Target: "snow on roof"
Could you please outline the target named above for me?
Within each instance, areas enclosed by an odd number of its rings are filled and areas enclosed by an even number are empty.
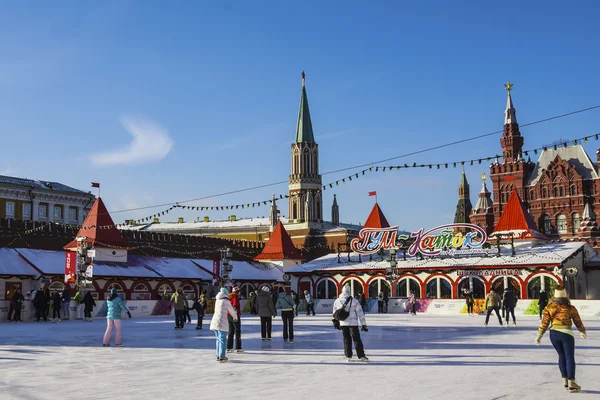
[[[15,249],[9,248],[0,248],[0,276],[32,276],[37,277],[41,274],[23,259]]]
[[[152,231],[172,231],[205,230],[222,229],[241,228],[264,227],[270,227],[270,221],[268,217],[261,217],[259,218],[246,218],[238,219],[234,221],[226,220],[204,222],[200,221],[179,223],[175,222],[162,222],[158,224],[151,223],[151,224],[128,226],[119,226],[120,229]],[[280,221],[285,224],[288,223],[287,218],[280,218]]]
[[[207,281],[212,279],[212,274],[205,271],[200,268],[189,259],[183,258],[149,257],[130,256],[129,255],[127,265],[130,266],[142,266],[152,271],[165,278],[190,279],[203,280]]]
[[[0,175],[0,183],[9,184],[19,186],[25,186],[37,189],[43,189],[50,190],[67,192],[71,192],[79,194],[90,194],[90,192],[82,191],[57,182],[47,181],[15,177]]]
[[[550,266],[558,265],[582,247],[587,246],[586,253],[590,258],[597,253],[585,242],[572,242],[570,243],[552,243],[527,247],[515,248],[516,256],[511,256],[511,246],[501,246],[501,255],[497,256],[496,252],[486,257],[482,256],[437,257],[421,259],[413,257],[403,261],[401,251],[397,256],[399,269],[422,269],[426,270],[453,267],[462,267],[467,268],[529,265]],[[320,271],[325,272],[356,270],[383,270],[389,266],[389,262],[381,259],[380,255],[374,255],[369,262],[369,256],[361,256],[363,262],[359,262],[359,253],[351,253],[349,262],[347,253],[341,253],[339,262],[336,254],[330,254],[292,268],[287,272],[294,273],[300,273]]]
[[[230,261],[233,268],[229,278],[234,281],[239,280],[275,281],[283,282],[283,268],[275,264],[269,263],[234,261]],[[213,261],[211,260],[195,259],[193,261],[209,271],[212,271]]]
[[[539,158],[535,168],[529,179],[527,186],[535,185],[541,177],[543,169],[548,169],[549,165],[555,160],[557,156],[566,161],[569,165],[574,167],[577,172],[581,175],[583,180],[598,179],[598,175],[594,165],[587,154],[584,148],[580,145],[566,147],[565,148],[561,147],[556,150],[552,149],[548,149],[542,152]]]

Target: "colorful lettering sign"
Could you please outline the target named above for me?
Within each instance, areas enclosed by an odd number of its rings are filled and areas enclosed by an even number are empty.
[[[75,283],[76,281],[77,254],[76,252],[72,251],[66,251],[65,271],[65,275],[64,282],[68,284],[69,283]]]
[[[350,246],[353,251],[362,254],[372,254],[377,252],[382,249],[392,248],[396,245],[398,226],[386,228],[363,228],[360,232],[358,238],[352,239]]]
[[[403,241],[414,237],[414,241],[407,250],[407,255],[413,256],[420,252],[423,255],[435,256],[445,252],[451,255],[458,253],[458,251],[470,253],[481,252],[481,248],[487,239],[487,235],[484,229],[476,225],[464,223],[458,223],[456,224],[449,224],[436,227],[425,232],[421,229],[408,235],[401,235],[397,238]],[[471,230],[471,232],[462,233],[460,232],[454,233],[457,228],[462,231]]]

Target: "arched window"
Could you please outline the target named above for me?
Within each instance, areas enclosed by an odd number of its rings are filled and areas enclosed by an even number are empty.
[[[564,197],[565,195],[564,187],[561,186],[559,189],[559,191],[560,197]]]
[[[528,200],[533,201],[535,200],[535,192],[536,191],[532,190],[528,193],[530,193],[530,199]]]
[[[169,300],[171,296],[173,293],[171,286],[167,284],[161,284],[158,288],[157,292],[163,297],[163,300]],[[165,293],[167,297],[164,297],[165,296]]]
[[[483,281],[477,277],[464,277],[459,281],[458,288],[458,297],[464,297],[464,289],[471,290],[471,285],[474,298],[485,298],[486,293],[485,290],[485,285]]]
[[[547,190],[546,186],[545,188],[544,186],[542,189],[542,198],[544,199],[548,197]]]
[[[577,195],[577,189],[575,185],[572,185],[570,188],[571,195],[573,196]]]
[[[512,277],[506,277],[508,285],[506,286],[519,298],[521,298],[521,286],[518,280]],[[504,280],[505,277],[500,276],[500,277],[495,278],[491,285],[495,290],[498,294],[502,295],[505,289]]]
[[[579,214],[578,213],[574,213],[572,218],[573,224],[572,230],[573,234],[575,234],[577,233],[581,223],[581,219]]]
[[[240,295],[242,299],[248,299],[251,293],[256,290],[255,289],[254,286],[248,283],[244,283],[240,288]]]
[[[567,232],[567,219],[565,215],[561,214],[557,216],[557,223],[556,221],[557,229],[559,234],[566,234]]]
[[[318,165],[318,151],[316,148],[314,151],[314,169],[313,173],[316,174],[320,173],[319,172]]]
[[[305,149],[303,153],[303,158],[302,173],[307,174],[311,173],[310,168],[310,155],[308,151],[308,149]]]
[[[558,187],[555,186],[553,189],[553,191],[554,197],[558,197]]]
[[[528,282],[527,287],[527,295],[529,299],[538,299],[542,289],[545,291],[549,298],[553,298],[555,288],[558,284],[557,280],[553,277],[545,275],[540,275],[533,278]]]
[[[137,283],[133,288],[132,299],[135,300],[150,300],[151,298],[150,289],[146,284],[142,283]]]
[[[65,285],[61,282],[52,282],[54,283],[50,284],[48,288],[49,288],[50,292],[55,292],[57,291],[62,293],[65,289]]]
[[[388,281],[383,278],[378,278],[371,281],[369,285],[368,292],[369,298],[372,299],[377,298],[379,293],[386,294],[388,298],[391,293],[391,287]]]
[[[337,287],[336,283],[331,279],[327,278],[322,280],[317,284],[316,297],[318,299],[334,299],[338,297]]]
[[[351,295],[354,297],[358,296],[363,293],[363,284],[358,279],[354,278],[351,278],[346,281],[345,281],[343,285],[348,285],[348,283],[351,287]]]
[[[426,287],[426,298],[443,299],[450,299],[452,296],[452,289],[450,281],[445,278],[439,277],[432,278],[427,284]]]
[[[549,215],[545,214],[543,217],[543,223],[544,233],[550,234],[552,230],[552,226],[551,219]]]
[[[186,284],[182,287],[183,289],[183,291],[186,296],[186,299],[190,300],[194,298],[196,293],[192,285],[188,284]]]
[[[397,284],[397,297],[404,297],[409,298],[411,290],[414,293],[416,298],[421,298],[421,288],[419,282],[415,279],[411,277],[406,277],[399,280]]]
[[[116,288],[118,292],[119,297],[120,297],[123,299],[125,299],[125,294],[120,284],[116,283],[111,283],[107,288],[105,292],[105,299],[108,299],[110,295],[110,291],[114,288]]]

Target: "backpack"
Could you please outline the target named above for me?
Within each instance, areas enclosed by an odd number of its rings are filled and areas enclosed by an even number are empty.
[[[352,301],[352,297],[350,296],[345,302],[342,308],[341,308],[337,310],[333,313],[333,318],[338,321],[343,321],[349,318],[350,314],[350,312],[346,310],[346,306]]]

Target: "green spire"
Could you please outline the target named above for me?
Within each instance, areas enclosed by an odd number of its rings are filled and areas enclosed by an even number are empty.
[[[302,70],[302,89],[297,126],[295,143],[315,143],[312,126],[309,109],[307,96],[305,86],[305,74]]]
[[[464,186],[468,186],[468,184],[466,176],[464,169],[463,169],[461,178],[460,185]]]

